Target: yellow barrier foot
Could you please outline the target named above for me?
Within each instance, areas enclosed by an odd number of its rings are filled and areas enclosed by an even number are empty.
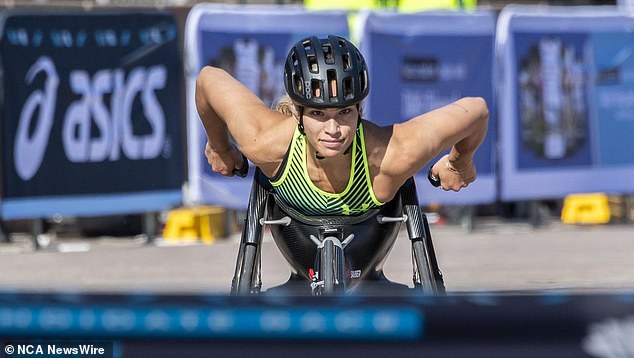
[[[202,206],[198,207],[179,208],[172,210],[168,213],[166,224],[163,231],[163,239],[168,242],[173,241],[183,241],[188,242],[200,240],[205,244],[211,244],[218,238],[224,236],[224,221],[225,209],[220,207],[212,206]]]
[[[607,195],[603,193],[592,193],[590,194],[576,194],[568,195],[565,199],[561,217],[562,222],[568,224],[605,224],[609,222],[611,217],[611,213]]]

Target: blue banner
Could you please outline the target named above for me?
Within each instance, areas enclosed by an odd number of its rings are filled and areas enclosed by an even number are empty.
[[[193,7],[187,19],[185,39],[185,52],[187,64],[188,151],[189,183],[188,199],[192,202],[219,205],[230,208],[243,209],[247,208],[253,170],[248,178],[228,177],[213,173],[204,155],[204,148],[207,138],[195,107],[195,79],[201,69],[207,64],[225,69],[262,99],[268,106],[285,94],[283,82],[283,65],[290,47],[301,38],[312,35],[324,36],[330,34],[334,34],[348,37],[348,27],[346,14],[342,12],[308,12],[302,9],[290,7],[224,6],[203,4]]]
[[[9,219],[48,217],[55,215],[90,216],[162,210],[180,203],[183,172],[181,133],[181,62],[178,53],[177,25],[171,15],[159,12],[111,14],[60,13],[56,14],[17,12],[4,16],[2,24],[1,60],[2,70],[2,121],[0,128],[2,171],[2,218]]]
[[[363,111],[368,119],[383,126],[406,121],[416,116],[443,106],[465,96],[479,96],[486,100],[490,109],[489,133],[474,158],[478,176],[477,180],[459,193],[442,191],[431,186],[426,178],[427,171],[440,157],[435,158],[415,176],[421,204],[439,203],[444,204],[473,204],[494,202],[496,195],[494,154],[496,133],[493,88],[493,38],[495,27],[495,19],[492,13],[438,13],[430,12],[414,14],[372,13],[367,16],[362,35],[361,46],[369,65],[371,84],[371,91]]]
[[[206,295],[157,295],[147,292],[132,294],[90,294],[74,292],[0,292],[0,357],[25,356],[39,347],[77,345],[112,348],[115,357],[173,357],[175,352],[184,357],[239,357],[260,356],[263,350],[275,357],[293,357],[305,355],[309,349],[312,356],[339,356],[343,354],[362,357],[455,357],[457,350],[469,349],[468,357],[631,357],[633,332],[634,292],[624,291],[613,294],[578,294],[557,290],[557,292],[537,292],[506,294],[486,292],[441,296],[418,295],[366,296],[350,295],[331,297],[256,295],[249,297],[237,297]]]
[[[79,307],[66,305],[45,304],[39,305],[0,306],[0,336],[69,337],[76,338],[115,338],[132,339],[136,338],[203,339],[220,339],[224,338],[245,339],[295,340],[324,339],[345,341],[350,340],[413,341],[422,338],[424,321],[422,315],[414,308],[375,307],[339,308],[286,307],[282,309],[257,307],[217,308],[206,306],[156,306],[146,307],[114,305],[84,305]],[[29,318],[26,322],[25,315]]]
[[[561,197],[571,193],[596,191],[626,193],[634,192],[634,147],[626,144],[634,133],[634,46],[633,18],[618,13],[617,9],[588,8],[574,9],[566,8],[508,7],[501,13],[498,28],[497,49],[501,64],[500,113],[505,120],[500,124],[501,200],[517,200]]]

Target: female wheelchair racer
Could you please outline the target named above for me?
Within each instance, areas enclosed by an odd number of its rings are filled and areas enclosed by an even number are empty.
[[[418,206],[414,192],[409,196],[413,182],[410,178],[443,150],[451,147],[450,151],[431,167],[429,177],[440,182],[444,190],[460,191],[475,179],[474,154],[486,135],[488,112],[485,101],[480,98],[463,98],[446,106],[393,125],[381,127],[361,118],[361,102],[369,92],[368,70],[362,55],[352,43],[338,36],[324,38],[310,37],[297,42],[290,50],[285,64],[284,81],[289,98],[281,101],[276,110],[269,110],[260,99],[223,70],[207,66],[201,70],[196,82],[196,105],[208,138],[205,153],[213,171],[229,176],[244,165],[243,154],[256,165],[257,169],[236,272],[245,269],[244,252],[258,253],[257,236],[260,222],[281,220],[285,217],[283,225],[274,224],[272,230],[276,243],[293,269],[292,278],[312,279],[317,246],[334,231],[341,241],[351,227],[358,231],[367,224],[366,232],[355,234],[345,250],[349,283],[382,280],[382,262],[392,246],[398,224],[382,224],[380,228],[374,225],[378,216],[391,218],[404,217],[401,212],[407,207]],[[427,226],[422,224],[424,217],[419,213],[405,216],[423,233]],[[240,149],[230,144],[229,133]],[[246,281],[253,287],[256,280],[252,277]]]
[[[353,291],[374,295],[386,293],[393,294],[395,289],[404,293],[405,286],[389,282],[383,273],[383,264],[398,234],[401,222],[405,222],[412,249],[413,278],[414,286],[428,294],[441,294],[445,291],[443,278],[437,263],[427,220],[418,203],[414,181],[411,177],[403,186],[395,198],[381,207],[357,216],[305,216],[286,204],[278,198],[259,169],[256,169],[231,288],[232,295],[259,293],[262,285],[260,252],[264,225],[269,225],[275,242],[291,267],[291,277],[286,284],[274,288],[277,292],[297,294],[328,295]],[[238,175],[245,176],[249,167],[244,167]],[[431,183],[437,187],[441,184],[430,176]]]

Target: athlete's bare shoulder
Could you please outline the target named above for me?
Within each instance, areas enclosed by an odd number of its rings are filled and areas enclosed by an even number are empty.
[[[273,177],[277,172],[287,152],[297,125],[296,120],[292,117],[286,117],[285,119],[276,123],[263,131],[257,140],[258,142],[251,154],[253,158],[248,158],[256,164],[268,178]]]
[[[400,183],[395,182],[391,176],[387,172],[391,164],[386,162],[390,148],[390,142],[393,132],[393,125],[381,126],[369,121],[363,121],[363,125],[366,148],[366,152],[372,185],[375,196],[379,201],[386,202],[392,199],[399,189]]]
[[[380,126],[368,120],[362,120],[365,144],[368,161],[371,166],[380,166],[380,164],[387,148],[392,132],[392,126]]]

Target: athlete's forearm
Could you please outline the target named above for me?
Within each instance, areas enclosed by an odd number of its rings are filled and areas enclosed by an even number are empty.
[[[467,135],[453,146],[449,155],[449,159],[452,164],[459,165],[463,162],[472,160],[476,150],[483,141],[486,136],[488,125],[488,109],[485,101],[480,98],[476,99],[474,98],[463,102],[459,101],[453,104],[460,107],[465,111],[473,115],[470,125],[466,129]]]
[[[196,90],[195,97],[197,110],[206,132],[208,138],[209,144],[213,150],[220,152],[225,151],[230,148],[230,142],[226,123],[217,113],[214,109],[212,102],[213,97],[210,92],[215,90],[214,82],[213,78],[215,69],[210,67],[206,67],[201,70],[196,82]]]

